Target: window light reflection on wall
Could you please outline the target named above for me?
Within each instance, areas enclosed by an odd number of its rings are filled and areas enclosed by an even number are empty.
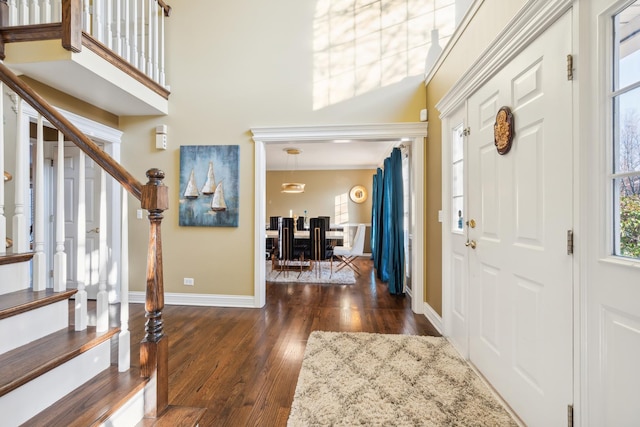
[[[318,0],[315,9],[313,49],[314,53],[314,109],[316,110],[400,81],[409,76],[422,76],[425,72],[425,60],[432,43],[432,30],[438,30],[439,46],[445,46],[455,29],[456,9],[456,0],[424,1],[406,0]]]

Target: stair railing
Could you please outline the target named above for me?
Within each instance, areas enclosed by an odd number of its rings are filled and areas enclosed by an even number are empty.
[[[75,52],[80,52],[82,48],[83,33],[102,46],[112,51],[162,87],[166,87],[165,64],[165,18],[170,17],[171,7],[161,0],[0,0],[0,11],[5,17],[2,26],[21,30],[12,34],[12,41],[24,41],[38,39],[62,39],[62,45],[65,49]]]
[[[102,185],[106,182],[104,174],[109,174],[129,193],[141,202],[141,207],[149,212],[150,229],[147,256],[145,315],[147,319],[145,326],[145,336],[140,346],[140,375],[150,380],[152,395],[145,395],[145,416],[156,417],[168,407],[168,340],[164,332],[162,314],[164,298],[161,226],[164,211],[168,209],[168,189],[163,183],[164,173],[156,168],[147,171],[148,182],[144,185],[82,132],[78,128],[3,64],[0,62],[0,80],[20,98],[38,112],[36,162],[42,164],[43,118],[59,131],[59,147],[64,145],[63,135],[96,163],[103,170]],[[34,260],[43,250],[44,238],[37,229],[44,229],[44,218],[37,208],[34,220],[34,239],[33,286],[35,291],[43,287],[40,264],[46,263],[45,259]],[[27,147],[19,143],[25,140],[22,133],[30,131],[23,124],[21,106],[23,102],[17,102],[18,122],[16,152],[16,188],[20,188],[18,179],[28,177],[28,173],[19,172],[20,164],[28,164]],[[123,333],[119,349],[120,370],[128,370],[128,319],[127,290],[121,294],[121,318]],[[25,204],[21,197],[22,191],[16,191],[16,213],[13,224],[14,241],[23,242],[23,238],[16,235],[29,228],[16,222],[16,217],[26,224]],[[107,330],[106,295],[104,288],[105,279],[101,278],[97,304],[98,308],[96,330]],[[59,243],[64,241],[64,234],[60,234],[60,226],[56,226],[56,256]],[[35,206],[43,204],[43,191],[36,188]],[[43,178],[37,170],[44,168],[37,166],[35,180],[36,187],[42,187]],[[123,236],[123,257],[128,255],[127,238]],[[123,195],[123,218],[127,214],[126,195]],[[101,211],[106,209],[106,201],[101,199]],[[126,268],[122,272],[123,280],[128,281]],[[2,213],[4,200],[0,197],[0,213]],[[56,287],[60,286],[61,275],[54,283]],[[0,151],[5,152],[0,138]],[[79,179],[80,185],[85,181],[82,175]],[[106,227],[106,222],[101,221],[101,227]],[[0,170],[5,165],[0,161]],[[104,246],[100,252],[105,253]],[[102,189],[101,194],[107,193]]]

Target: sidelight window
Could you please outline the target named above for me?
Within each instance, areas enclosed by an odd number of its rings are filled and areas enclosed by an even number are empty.
[[[637,0],[613,16],[613,70],[610,96],[611,100],[613,154],[612,159],[611,184],[613,188],[613,199],[614,255],[636,258],[640,258],[640,0]]]

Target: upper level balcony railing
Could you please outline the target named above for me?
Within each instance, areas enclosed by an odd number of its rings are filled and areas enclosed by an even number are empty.
[[[8,21],[5,26],[26,26],[56,23],[64,23],[65,10],[69,11],[70,27],[71,32],[83,31],[104,45],[153,80],[162,86],[166,86],[165,69],[165,48],[164,44],[165,28],[165,17],[169,16],[171,8],[161,0],[8,0]],[[72,50],[81,46],[71,46]]]

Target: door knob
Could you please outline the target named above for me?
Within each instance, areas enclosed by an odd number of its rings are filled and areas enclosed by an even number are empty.
[[[100,230],[99,227],[97,227],[93,229],[87,231],[87,235],[89,233],[94,233],[99,234]]]
[[[475,249],[477,245],[476,241],[474,240],[470,240],[472,241],[467,241],[465,244],[465,246],[472,247],[470,248]]]

